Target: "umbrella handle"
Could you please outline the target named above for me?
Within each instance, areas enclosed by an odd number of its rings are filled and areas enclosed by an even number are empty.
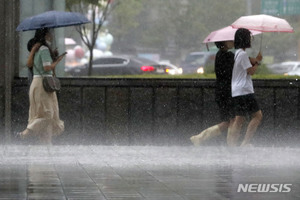
[[[206,43],[206,46],[208,52],[209,50],[208,43]]]
[[[262,43],[263,35],[263,31],[261,34],[260,46],[260,50],[259,50],[262,54]]]

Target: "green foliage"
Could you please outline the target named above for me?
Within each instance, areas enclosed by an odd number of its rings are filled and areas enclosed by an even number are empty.
[[[207,65],[205,68],[205,73],[209,74],[214,73],[215,73],[214,65]]]
[[[212,0],[189,0],[185,1],[181,0],[114,0],[122,2],[119,8],[113,13],[109,24],[109,28],[116,39],[126,41],[132,46],[139,47],[143,49],[154,49],[151,51],[161,55],[165,52],[172,50],[172,56],[171,61],[178,64],[185,54],[192,51],[200,51],[206,49],[205,45],[201,43],[207,35],[212,31],[222,28],[231,24],[238,18],[247,14],[247,7],[249,0],[228,0],[224,1]],[[297,17],[289,16],[278,16],[287,19],[295,29],[295,34],[279,33],[264,33],[262,49],[265,56],[274,56],[274,62],[280,62],[286,60],[296,60],[298,56],[294,53],[297,47],[297,42],[300,37],[300,22]],[[261,4],[260,0],[251,0],[251,14],[261,14],[260,8]],[[255,40],[256,45],[253,45],[254,50],[259,51],[260,37],[256,35]]]
[[[274,74],[256,74],[251,77],[254,79],[288,79],[290,80],[295,79],[299,79],[299,76],[289,76]]]
[[[107,0],[65,0],[66,2],[66,7],[68,8],[72,8],[74,6],[82,4],[89,5],[96,5],[100,6],[101,4],[101,2],[107,2]]]
[[[67,9],[73,12],[79,12],[85,14],[87,14],[87,12],[91,11],[91,23],[83,26],[77,26],[77,32],[79,33],[81,38],[83,42],[88,48],[90,52],[89,61],[88,74],[91,75],[92,73],[93,48],[95,47],[96,41],[99,35],[99,32],[103,24],[106,20],[110,12],[110,6],[111,8],[110,0],[66,0],[66,5]]]
[[[91,76],[94,78],[125,78],[142,79],[146,78],[147,79],[157,79],[155,78],[162,79],[214,79],[216,78],[215,74],[211,73],[209,74],[201,74],[203,75],[198,74],[194,74],[174,75],[165,75],[153,74],[133,75],[128,75],[102,76]],[[252,76],[252,79],[287,79],[291,80],[300,79],[300,77],[298,76],[289,76],[273,74],[256,74]]]
[[[263,64],[259,66],[258,67],[255,73],[255,74],[259,74],[264,75],[270,74],[270,72],[266,65],[264,64]]]
[[[142,23],[141,26],[149,28],[141,29],[141,43],[143,46],[154,47],[161,49],[167,48],[171,41],[173,43],[174,47],[177,51],[177,57],[181,57],[185,52],[192,51],[199,51],[200,48],[204,47],[202,43],[203,39],[213,30],[225,27],[230,24],[238,17],[244,14],[245,12],[244,4],[239,0],[229,0],[224,3],[220,3],[220,1],[202,0],[191,0],[187,1],[177,0],[152,0],[144,3],[144,7],[142,19],[146,16]]]
[[[135,28],[139,25],[137,18],[141,11],[142,10],[143,0],[115,0],[115,3],[119,3],[119,5],[115,8],[111,14],[111,18],[109,24],[108,23],[108,28],[113,34],[115,39],[119,41],[123,38],[123,36],[127,34],[131,30]]]
[[[178,65],[182,59],[188,52],[205,50],[206,48],[202,42],[207,35],[212,31],[229,25],[241,16],[246,15],[247,11],[248,0],[183,0],[113,0],[115,4],[120,3],[110,14],[107,27],[114,38],[114,44],[123,43],[138,49],[142,49],[143,53],[155,53],[161,55],[161,58],[171,60],[171,62]],[[300,38],[300,22],[298,16],[278,16],[286,19],[295,29],[295,33],[263,33],[262,46],[263,56],[270,57],[270,61],[279,62],[290,60],[296,60],[298,55],[296,54],[298,46],[297,45]],[[106,2],[109,0],[66,0],[67,7],[75,7],[80,4],[88,5],[89,4],[99,4],[99,2]],[[261,4],[260,0],[251,0],[251,14],[261,14],[260,6]],[[252,49],[256,56],[260,45],[260,36],[255,36]],[[268,69],[264,66],[260,66],[257,71],[257,74],[268,74]],[[206,71],[209,73],[213,73],[213,67],[209,66]],[[210,46],[215,46],[211,43]]]
[[[92,5],[101,7],[102,5],[101,1],[102,2],[107,2],[108,0],[77,0],[65,0],[66,4],[66,9],[69,11],[83,12],[87,12],[87,9],[89,5]]]
[[[201,74],[203,75],[195,74],[175,75],[159,74],[152,74],[148,73],[150,74],[134,75],[118,75],[112,76],[114,75],[106,76],[92,76],[95,78],[134,78],[141,79],[139,78],[145,79],[143,78],[157,79],[155,78],[162,79],[200,79],[198,78],[205,79],[215,79],[215,74]]]
[[[201,41],[199,39],[199,32],[206,30],[199,16],[203,16],[204,12],[201,5],[202,2],[197,0],[190,0],[188,4],[180,0],[170,0],[158,1],[153,1],[147,1],[143,11],[143,15],[147,17],[147,26],[149,26],[142,34],[142,40],[143,44],[151,47],[155,47],[156,45],[160,47],[166,47],[171,39],[174,43],[176,49],[188,48],[196,44],[200,45]]]

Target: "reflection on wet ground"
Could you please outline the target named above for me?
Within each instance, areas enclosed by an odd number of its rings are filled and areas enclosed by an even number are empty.
[[[0,200],[25,199],[36,199],[58,200],[62,199],[93,200],[200,200],[215,200],[232,199],[236,200],[259,199],[269,200],[284,199],[300,199],[300,149],[282,148],[260,148],[188,147],[117,146],[53,146],[49,147],[39,146],[0,146]],[[257,192],[258,184],[271,184],[277,191],[271,189],[264,192]],[[251,190],[237,192],[239,184],[247,185],[252,184]],[[291,192],[282,192],[285,184],[289,184]]]

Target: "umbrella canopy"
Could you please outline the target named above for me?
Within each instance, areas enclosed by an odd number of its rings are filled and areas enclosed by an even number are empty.
[[[90,22],[85,16],[79,13],[73,12],[53,11],[48,11],[25,19],[19,24],[16,30],[17,31],[23,31],[36,30],[42,28],[56,28],[69,26],[85,24]]]
[[[237,29],[230,26],[229,26],[221,29],[219,29],[210,33],[204,40],[203,43],[215,42],[224,41],[233,41],[234,39],[235,33],[237,30]],[[262,33],[259,31],[251,31],[252,35],[256,35]]]
[[[234,22],[231,26],[234,28],[246,28],[250,30],[253,30],[265,32],[287,32],[291,33],[294,32],[294,31],[290,24],[284,19],[267,15],[262,15],[264,14],[260,15],[255,15],[245,16],[241,17]]]

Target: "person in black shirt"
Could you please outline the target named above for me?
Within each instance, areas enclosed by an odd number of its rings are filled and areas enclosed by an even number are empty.
[[[235,116],[233,109],[234,108],[232,100],[231,91],[231,81],[232,73],[234,62],[234,53],[227,51],[235,46],[233,41],[224,41],[222,42],[215,42],[215,44],[219,50],[216,55],[215,64],[216,81],[215,100],[219,108],[220,113],[220,117],[222,122],[206,129],[199,134],[191,137],[190,139],[193,144],[197,146],[210,139],[218,136],[228,129],[233,122]]]

